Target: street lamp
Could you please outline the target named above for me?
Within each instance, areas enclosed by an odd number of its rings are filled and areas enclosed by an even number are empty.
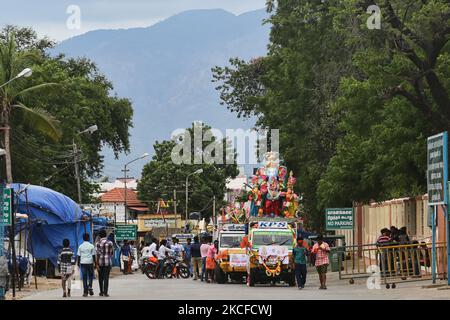
[[[187,175],[186,180],[186,189],[185,193],[186,199],[186,209],[185,207],[186,213],[185,212],[186,217],[185,226],[186,228],[188,221],[188,182],[189,176],[202,173],[203,171],[203,169],[199,169]]]
[[[75,142],[75,138],[73,138],[73,144],[74,160],[75,174],[77,182],[78,203],[81,205],[82,200],[81,191],[80,176],[79,171],[79,167],[78,162],[79,164],[78,154],[78,150],[77,146]],[[85,133],[89,133],[91,134],[98,130],[98,126],[96,125],[92,125],[86,129],[77,133],[76,135],[80,135]]]
[[[124,200],[125,219],[125,224],[127,224],[127,173],[128,171],[127,166],[132,163],[139,160],[143,159],[149,156],[149,154],[147,153],[145,153],[139,157],[135,159],[130,161],[124,165],[124,170],[123,170],[125,175],[124,184],[125,189]]]
[[[30,68],[26,68],[23,70],[13,78],[8,81],[2,85],[0,87],[1,88],[5,86],[11,82],[17,79],[24,77],[30,77],[32,74],[32,69]]]

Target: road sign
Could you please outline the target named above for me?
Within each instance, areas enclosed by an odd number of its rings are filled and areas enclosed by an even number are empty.
[[[4,188],[3,191],[3,195],[2,218],[2,222],[3,226],[10,226],[12,222],[12,195],[13,193],[11,188]]]
[[[327,208],[325,216],[326,221],[325,222],[326,230],[337,230],[354,229],[354,217],[353,208]]]
[[[115,235],[116,241],[131,240],[136,240],[137,236],[137,225],[116,225]]]
[[[443,132],[427,139],[427,181],[428,201],[428,205],[443,205],[448,203],[447,185],[448,175],[448,153],[447,149],[448,141],[448,136],[447,132]]]

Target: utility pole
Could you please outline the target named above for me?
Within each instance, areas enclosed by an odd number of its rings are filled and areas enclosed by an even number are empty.
[[[116,213],[117,209],[117,205],[118,204],[114,203],[114,231],[115,233],[117,222],[116,224],[117,219],[117,215]]]
[[[75,175],[77,183],[78,200],[78,204],[81,205],[82,203],[81,186],[80,181],[79,164],[78,164],[80,160],[78,156],[78,150],[77,146],[75,142],[75,137],[74,137],[72,142],[74,157]],[[78,136],[85,133],[89,133],[91,134],[98,130],[98,126],[96,125],[92,125],[86,129],[77,133],[76,135]]]
[[[124,179],[124,190],[125,188],[124,198],[125,222],[126,225],[128,222],[127,216],[127,178],[128,178],[127,174],[129,170],[127,168],[127,164],[124,165],[124,170],[122,170],[124,173],[125,178]]]
[[[14,189],[11,189],[11,206],[12,206],[11,210],[12,218],[11,216],[10,237],[10,243],[12,258],[13,270],[12,281],[13,297],[17,296],[16,295],[17,273],[17,260],[15,246],[15,237],[14,233],[15,229],[15,218],[14,193]]]
[[[213,226],[215,229],[216,225],[216,213],[215,215],[216,209],[216,198],[214,194],[213,199],[213,215],[212,213],[213,219]]]
[[[185,197],[185,227],[187,226],[188,220],[188,176],[186,179]]]
[[[203,169],[199,169],[191,173],[186,176],[186,191],[185,189],[186,202],[185,211],[186,209],[185,216],[186,214],[185,226],[186,228],[188,221],[189,217],[188,216],[188,192],[189,178],[191,175],[200,174],[203,172]]]
[[[177,204],[176,193],[176,189],[174,189],[173,192],[173,199],[174,207],[175,223],[175,228],[177,228]]]
[[[124,170],[123,170],[125,177],[124,183],[125,191],[124,200],[125,218],[125,223],[126,225],[128,220],[127,217],[127,180],[128,176],[127,174],[129,170],[127,168],[128,165],[138,160],[143,159],[149,156],[149,154],[148,153],[144,153],[143,155],[135,159],[130,161],[124,165]]]
[[[75,139],[73,139],[73,146],[74,160],[75,174],[77,186],[78,200],[78,204],[81,204],[82,200],[81,191],[80,176],[79,172],[78,155],[78,151],[77,146],[75,142]]]

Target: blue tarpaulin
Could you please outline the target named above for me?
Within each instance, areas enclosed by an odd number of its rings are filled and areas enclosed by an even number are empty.
[[[62,243],[63,239],[69,239],[72,248],[76,254],[79,245],[83,242],[82,235],[85,233],[91,234],[91,225],[89,213],[83,212],[79,205],[67,196],[53,190],[43,187],[24,184],[12,184],[15,193],[19,191],[19,197],[14,201],[14,205],[19,207],[14,211],[28,215],[28,238],[27,250],[31,252],[31,240],[33,248],[35,259],[49,259],[55,266],[57,262],[57,256],[62,248]]]

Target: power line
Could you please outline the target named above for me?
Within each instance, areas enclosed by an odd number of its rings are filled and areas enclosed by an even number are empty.
[[[14,130],[14,134],[10,136],[14,137],[13,138],[17,136],[22,139],[20,139],[20,140],[25,143],[31,148],[38,151],[41,151],[43,147],[46,147],[48,152],[51,152],[59,155],[63,153],[68,156],[71,155],[71,150],[67,150],[68,146],[61,146],[64,148],[57,148],[57,145],[47,143],[44,141],[36,141],[36,138],[26,133],[22,130],[18,128]]]
[[[12,141],[19,145],[23,149],[24,149],[29,152],[36,158],[37,158],[48,161],[62,161],[62,159],[67,158],[67,159],[73,157],[73,153],[72,155],[66,154],[67,155],[60,154],[60,159],[55,158],[57,157],[52,157],[51,155],[47,155],[42,152],[42,148],[39,150],[33,149],[22,140],[20,138],[16,137],[13,134],[12,139]]]

